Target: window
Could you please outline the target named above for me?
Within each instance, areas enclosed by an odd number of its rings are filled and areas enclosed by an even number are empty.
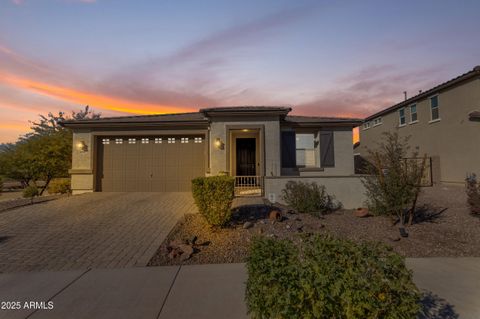
[[[365,130],[369,128],[370,128],[370,122],[365,122],[363,125],[363,129]]]
[[[134,138],[129,138],[128,140],[128,144],[136,144],[136,139]]]
[[[115,139],[115,143],[118,144],[123,144],[123,139]]]
[[[194,139],[194,143],[202,143],[202,137],[195,137]]]
[[[438,96],[434,96],[430,98],[431,114],[431,120],[434,121],[438,120],[440,119],[439,112],[439,107]]]
[[[417,108],[415,104],[410,106],[410,123],[414,123],[418,121]]]
[[[399,110],[399,126],[404,126],[406,124],[405,109],[403,108]]]
[[[373,126],[376,126],[382,124],[382,119],[383,118],[379,117],[373,120]]]
[[[147,138],[142,138],[141,141],[142,144],[148,144],[149,143],[149,139]]]
[[[297,166],[302,167],[314,167],[316,162],[315,157],[315,152],[314,133],[297,133],[296,136],[296,162]]]
[[[181,139],[181,143],[188,143],[189,141],[190,140],[186,137],[182,137]]]
[[[105,145],[110,144],[110,139],[102,139],[102,144],[104,144]]]
[[[168,138],[168,143],[170,144],[174,144],[175,142],[175,138]]]
[[[155,138],[154,143],[157,144],[161,144],[162,142],[162,138]]]

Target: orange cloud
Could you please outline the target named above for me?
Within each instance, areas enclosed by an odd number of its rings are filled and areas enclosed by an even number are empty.
[[[191,108],[185,108],[169,105],[155,104],[117,98],[103,95],[50,84],[21,77],[15,76],[10,74],[0,73],[0,81],[11,86],[28,90],[44,95],[61,99],[67,101],[96,107],[102,109],[120,112],[139,114],[166,113],[182,112],[191,110]]]

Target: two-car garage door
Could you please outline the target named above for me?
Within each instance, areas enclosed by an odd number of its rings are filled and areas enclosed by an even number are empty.
[[[205,142],[202,136],[147,136],[141,137],[125,136],[123,137],[101,137],[98,141],[97,176],[97,191],[128,192],[179,192],[190,191],[192,178],[205,175]]]

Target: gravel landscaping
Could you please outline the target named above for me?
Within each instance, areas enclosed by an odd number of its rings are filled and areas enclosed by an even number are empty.
[[[391,219],[384,217],[369,217],[363,218],[355,217],[352,210],[341,210],[319,218],[306,214],[290,214],[282,211],[283,221],[271,221],[268,215],[270,207],[262,205],[243,205],[236,208],[233,220],[229,227],[222,229],[211,229],[199,214],[190,214],[180,221],[162,244],[149,264],[153,266],[162,265],[245,262],[251,238],[258,235],[301,240],[301,234],[316,233],[324,233],[359,241],[381,241],[391,246],[400,254],[407,257],[480,257],[480,219],[470,215],[466,203],[465,188],[460,186],[438,186],[431,188],[425,188],[419,202],[421,209],[420,217],[414,225],[407,227],[408,238],[399,237],[398,225],[393,227]],[[191,247],[193,252],[189,258],[185,254],[182,258],[182,249],[178,245]]]

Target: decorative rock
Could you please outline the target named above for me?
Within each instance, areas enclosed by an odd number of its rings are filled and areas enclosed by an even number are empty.
[[[291,227],[291,226],[287,224],[286,227],[286,229],[290,229]]]
[[[281,211],[276,210],[272,210],[269,214],[269,219],[273,221],[280,221],[282,220],[282,216],[280,212]]]
[[[248,229],[252,227],[253,227],[254,224],[252,222],[248,221],[243,224],[243,229]]]
[[[369,216],[369,212],[367,208],[358,208],[354,211],[354,215],[357,217],[358,217],[362,218],[367,217]]]
[[[198,238],[198,237],[194,235],[195,236],[192,236],[189,240],[189,244],[191,245],[195,245]]]
[[[405,229],[406,228],[400,227],[399,230],[401,237],[407,238],[408,236],[408,234]]]
[[[184,261],[190,258],[194,251],[192,247],[193,246],[187,245],[183,245],[179,246],[179,248],[182,252],[182,253],[180,256],[180,260],[183,261]]]

